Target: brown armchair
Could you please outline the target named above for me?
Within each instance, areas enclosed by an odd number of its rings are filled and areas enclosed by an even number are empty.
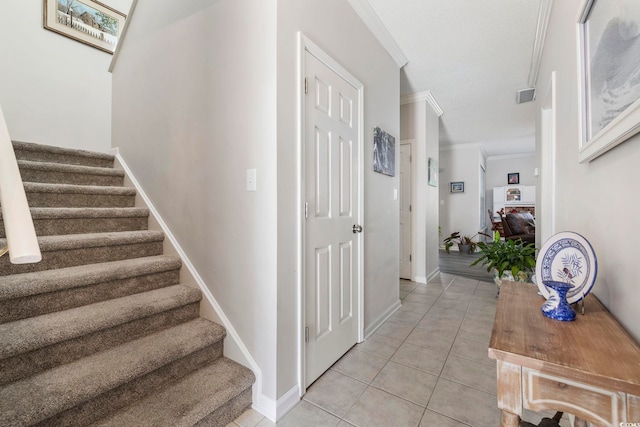
[[[508,213],[501,217],[504,234],[505,239],[512,240],[522,239],[524,242],[535,243],[535,220],[531,214],[527,212],[521,212],[517,213]]]

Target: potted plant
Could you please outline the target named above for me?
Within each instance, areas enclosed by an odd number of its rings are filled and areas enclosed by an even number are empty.
[[[494,240],[490,243],[479,242],[477,245],[480,249],[482,255],[470,265],[474,266],[478,264],[486,265],[488,272],[494,271],[494,281],[499,288],[503,280],[510,280],[518,282],[527,282],[536,265],[534,244],[524,242],[520,240],[501,240],[499,232],[497,230],[494,234]]]
[[[460,253],[467,254],[475,252],[478,246],[478,242],[472,240],[479,234],[489,236],[486,234],[480,232],[471,237],[465,236],[460,236],[460,232],[453,232],[450,236],[444,239],[443,241],[445,245],[445,251],[450,254],[450,247],[457,243]]]

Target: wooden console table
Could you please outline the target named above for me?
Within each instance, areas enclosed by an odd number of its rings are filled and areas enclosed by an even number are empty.
[[[545,299],[538,295],[536,285],[508,282],[503,282],[498,300],[495,320],[489,348],[489,357],[497,360],[497,382],[498,406],[502,411],[502,427],[518,427],[523,408],[535,411],[562,411],[576,416],[575,426],[586,426],[588,421],[598,426],[618,427],[623,423],[640,423],[640,348],[613,318],[592,293],[585,298],[585,315],[578,314],[574,322],[555,321],[542,315],[540,308]]]

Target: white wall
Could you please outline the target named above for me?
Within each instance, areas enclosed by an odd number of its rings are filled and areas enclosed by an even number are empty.
[[[491,156],[486,158],[486,209],[492,209],[493,203],[493,188],[496,187],[508,185],[507,177],[509,173],[519,173],[520,185],[532,186],[537,184],[537,180],[533,173],[536,166],[536,157],[535,153],[529,153],[527,154],[519,154],[499,156]],[[489,221],[488,212],[487,214],[487,221]]]
[[[480,191],[480,166],[486,166],[484,151],[478,144],[467,144],[448,147],[440,150],[440,175],[439,179],[440,195],[439,217],[442,230],[442,238],[449,236],[452,232],[459,231],[462,236],[472,237],[479,231],[480,217],[480,206],[479,201]],[[464,182],[464,193],[450,193],[450,182]]]
[[[276,0],[199,0],[187,2],[139,1],[113,73],[113,145],[119,148],[125,160],[214,296],[262,371],[262,388],[257,391],[268,400],[275,401],[276,397],[277,194],[276,91]],[[245,192],[246,169],[257,168],[257,192]]]
[[[298,189],[296,181],[299,152],[297,134],[297,32],[301,31],[364,84],[364,256],[365,330],[374,325],[387,310],[399,302],[398,273],[398,235],[399,205],[393,198],[393,190],[399,188],[399,175],[392,177],[373,172],[373,128],[378,125],[396,138],[396,153],[400,148],[399,103],[399,69],[345,0],[278,0],[278,7],[278,393],[279,397],[295,388],[298,382],[297,364],[299,343],[297,301],[299,297],[298,289],[297,226],[299,208],[297,202]],[[396,172],[400,164],[396,154]]]
[[[583,2],[579,0],[567,0],[560,2],[554,2],[539,77],[539,92],[544,94],[552,71],[556,71],[557,82],[556,177],[557,204],[556,217],[557,231],[569,230],[580,233],[590,241],[598,257],[598,274],[594,292],[610,311],[636,340],[640,342],[640,292],[637,263],[638,246],[636,236],[640,235],[640,223],[637,219],[637,214],[640,210],[640,200],[637,196],[640,171],[638,164],[640,157],[640,134],[591,162],[583,164],[578,164],[579,120],[580,111],[578,102],[576,22],[579,10]],[[544,101],[543,97],[536,101],[538,110],[536,151],[540,153],[540,120],[539,113]],[[538,202],[541,192],[537,192]],[[538,155],[538,168],[541,163]]]
[[[43,2],[34,0],[26,1],[3,1],[0,17],[0,56],[0,101],[6,117],[10,133],[13,140],[107,152],[111,145],[111,75],[107,72],[112,55],[43,28]],[[104,0],[105,4],[127,14],[133,0]]]
[[[427,278],[438,271],[438,255],[439,237],[438,233],[439,217],[438,200],[439,188],[428,186],[428,157],[439,162],[439,117],[425,99],[404,103],[400,110],[401,132],[401,140],[414,140],[413,170],[415,174],[412,188],[414,204],[412,214],[412,280],[425,283]]]

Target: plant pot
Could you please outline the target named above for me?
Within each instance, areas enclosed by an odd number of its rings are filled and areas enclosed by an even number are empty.
[[[524,271],[520,271],[515,278],[510,270],[505,270],[500,278],[498,276],[498,272],[496,269],[492,270],[494,279],[494,283],[498,286],[498,294],[503,280],[518,282],[523,283],[529,283],[529,274]]]
[[[471,252],[471,245],[467,244],[458,244],[459,252],[462,254],[470,254]]]

